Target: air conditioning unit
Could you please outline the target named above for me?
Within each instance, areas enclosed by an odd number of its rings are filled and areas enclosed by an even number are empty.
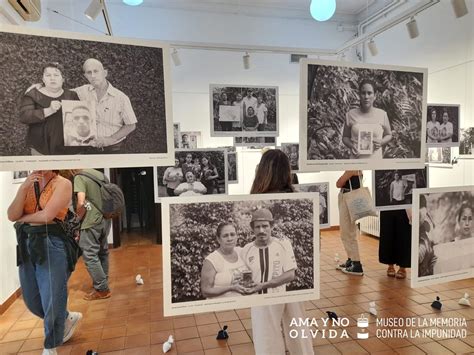
[[[12,6],[20,15],[25,21],[38,21],[41,16],[41,7],[40,0],[8,0]]]

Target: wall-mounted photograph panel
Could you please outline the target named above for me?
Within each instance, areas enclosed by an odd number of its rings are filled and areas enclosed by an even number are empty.
[[[461,129],[460,136],[459,154],[464,158],[468,158],[469,156],[473,158],[474,158],[474,127],[469,127],[471,128],[465,128]]]
[[[427,147],[454,147],[459,145],[460,139],[460,105],[446,104],[428,104],[427,109],[426,137]]]
[[[319,219],[320,229],[330,228],[330,221],[329,217],[330,205],[329,186],[329,182],[324,182],[320,183],[315,183],[293,184],[294,187],[297,192],[319,192]]]

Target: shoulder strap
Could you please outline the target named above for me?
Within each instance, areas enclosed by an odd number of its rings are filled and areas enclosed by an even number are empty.
[[[40,191],[38,187],[37,189],[35,185],[34,189],[36,202],[36,208],[41,211],[42,209],[40,205],[40,199],[41,195],[50,182],[55,178],[53,176],[44,186],[42,190]]]
[[[103,184],[107,182],[105,179],[105,181],[101,180],[93,175],[89,173],[85,172],[80,172],[75,175],[75,176],[79,175],[87,177],[95,182],[96,182],[101,188]],[[104,176],[105,178],[105,175]]]

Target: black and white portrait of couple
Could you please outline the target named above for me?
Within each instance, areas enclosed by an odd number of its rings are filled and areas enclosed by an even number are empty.
[[[174,166],[164,167],[157,167],[155,181],[155,202],[159,202],[162,197],[190,196],[197,195],[227,194],[228,188],[228,171],[227,152],[225,148],[209,148],[207,149],[176,149],[175,154]]]
[[[181,199],[164,199],[162,204],[164,223],[164,281],[165,315],[174,315],[248,307],[249,304],[256,305],[274,304],[318,298],[319,263],[317,259],[318,243],[318,193],[271,194],[269,195],[231,196],[189,197],[182,204]]]
[[[474,188],[470,186],[461,186],[457,187],[449,187],[414,190],[414,195],[412,247],[412,274],[411,287],[419,287],[437,284],[456,280],[472,278],[474,273]]]
[[[0,48],[4,58],[9,58],[0,63],[0,72],[3,78],[0,88],[4,94],[0,98],[3,107],[0,118],[3,127],[1,131],[0,160],[5,169],[17,167],[25,160],[19,157],[29,156],[29,167],[48,168],[54,161],[54,168],[65,167],[80,162],[81,166],[140,166],[153,164],[170,163],[173,146],[173,131],[171,121],[170,99],[167,86],[168,46],[148,41],[134,41],[50,31],[35,30],[33,36],[28,29],[16,28],[10,32],[0,32]],[[134,159],[124,159],[123,154],[134,154]]]
[[[301,171],[312,171],[345,169],[348,163],[353,169],[411,168],[415,164],[421,165],[424,159],[425,142],[427,73],[425,69],[379,65],[304,59],[300,63],[301,70],[300,105],[300,151]]]
[[[459,145],[460,137],[460,105],[446,104],[428,104],[428,110],[426,129],[426,141],[428,147],[453,147]]]
[[[210,87],[211,136],[255,137],[261,137],[278,136],[278,87],[262,86],[244,86],[222,85],[211,84]]]

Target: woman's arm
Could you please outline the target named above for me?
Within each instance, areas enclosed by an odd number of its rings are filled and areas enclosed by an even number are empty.
[[[8,219],[13,222],[17,221],[19,219],[23,216],[24,204],[27,194],[28,188],[26,188],[23,183],[18,190],[16,195],[14,199],[8,208],[7,213]]]
[[[343,175],[337,180],[336,185],[337,188],[342,188],[351,177],[354,176],[360,175],[359,172],[360,171],[345,171]]]
[[[383,137],[380,143],[381,147],[384,147],[387,143],[391,141],[392,137],[391,129],[389,121],[387,115],[386,117],[386,121],[384,125],[383,126]],[[378,148],[376,147],[375,147],[376,149]],[[375,144],[375,141],[374,142]]]
[[[216,168],[214,166],[213,171],[213,175],[210,176],[206,179],[209,180],[213,180],[218,178],[219,176],[219,175]]]
[[[175,196],[176,195],[179,195],[188,190],[187,185],[189,184],[185,183],[182,183],[176,187],[174,191]]]
[[[237,283],[226,286],[214,286],[214,282],[216,274],[216,271],[210,261],[204,259],[203,266],[201,272],[201,292],[204,297],[212,297],[219,296],[229,291],[233,291],[241,293],[241,294],[245,292],[244,287]]]
[[[18,219],[18,222],[31,223],[47,223],[52,222],[59,212],[59,211],[70,205],[72,194],[72,184],[69,180],[61,178],[57,182],[53,193],[50,199],[47,203],[45,207],[41,210],[32,214],[25,215]]]
[[[45,118],[45,113],[43,108],[36,109],[35,102],[32,97],[24,95],[21,100],[19,104],[20,122],[26,124],[33,124],[43,122]]]

